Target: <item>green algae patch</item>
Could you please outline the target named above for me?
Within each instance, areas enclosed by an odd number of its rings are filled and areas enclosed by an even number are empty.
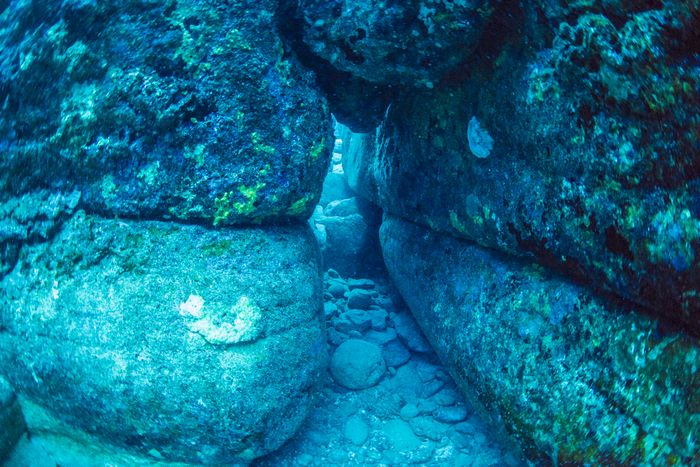
[[[325,151],[326,147],[326,141],[325,137],[324,137],[311,148],[310,155],[312,161],[316,161]]]
[[[298,216],[306,212],[309,208],[315,197],[309,194],[294,202],[286,211],[290,216]]]
[[[213,225],[217,226],[224,222],[229,220],[232,214],[238,217],[249,217],[257,210],[255,205],[258,200],[258,192],[267,185],[263,182],[259,182],[253,186],[240,185],[237,191],[231,191],[225,192],[222,196],[215,198],[215,213]]]

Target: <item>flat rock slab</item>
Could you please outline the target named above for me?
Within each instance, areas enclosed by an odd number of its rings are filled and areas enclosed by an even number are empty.
[[[473,407],[496,423],[503,422],[509,432],[521,441],[527,456],[538,464],[554,461],[565,463],[698,464],[700,457],[692,436],[700,431],[700,421],[695,414],[698,403],[700,345],[697,340],[678,332],[664,333],[661,324],[636,311],[620,309],[559,278],[545,274],[540,267],[389,217],[380,231],[386,265],[396,285],[441,360]],[[440,414],[453,423],[467,414]]]
[[[21,397],[41,407],[66,425],[135,453],[170,461],[210,463],[246,462],[276,449],[294,433],[308,412],[319,376],[325,367],[325,337],[322,331],[322,291],[319,251],[307,226],[211,229],[158,222],[106,220],[80,212],[68,221],[52,241],[22,248],[16,267],[0,282],[0,370]]]

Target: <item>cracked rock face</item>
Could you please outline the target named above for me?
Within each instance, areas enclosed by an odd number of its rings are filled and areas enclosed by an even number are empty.
[[[51,241],[22,248],[16,268],[0,282],[0,369],[23,400],[42,406],[67,426],[97,436],[100,440],[142,455],[158,453],[166,461],[218,463],[246,462],[276,449],[294,433],[307,413],[319,375],[325,367],[325,338],[322,331],[319,256],[312,234],[305,226],[215,230],[160,222],[106,220],[78,212]]]

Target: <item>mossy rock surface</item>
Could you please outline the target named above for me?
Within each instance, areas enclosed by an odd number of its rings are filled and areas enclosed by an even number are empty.
[[[152,456],[157,451],[160,460],[216,464],[245,462],[276,449],[292,436],[305,417],[326,364],[318,247],[308,226],[217,229],[160,222],[107,220],[78,211],[51,241],[21,248],[17,265],[0,283],[0,370],[22,398],[42,407],[64,424],[139,455]]]

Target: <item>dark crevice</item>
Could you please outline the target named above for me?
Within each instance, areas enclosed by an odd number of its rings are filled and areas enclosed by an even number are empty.
[[[346,125],[356,132],[365,133],[373,130],[379,124],[387,107],[395,94],[395,88],[372,83],[335,68],[331,63],[313,53],[303,39],[305,24],[295,1],[282,1],[277,12],[277,27],[287,47],[293,51],[296,57],[303,66],[314,72],[316,82],[328,99],[332,112],[338,121]],[[364,58],[357,54],[347,44],[345,52],[348,56],[348,60],[361,64]],[[359,29],[357,35],[358,40],[364,37]]]

